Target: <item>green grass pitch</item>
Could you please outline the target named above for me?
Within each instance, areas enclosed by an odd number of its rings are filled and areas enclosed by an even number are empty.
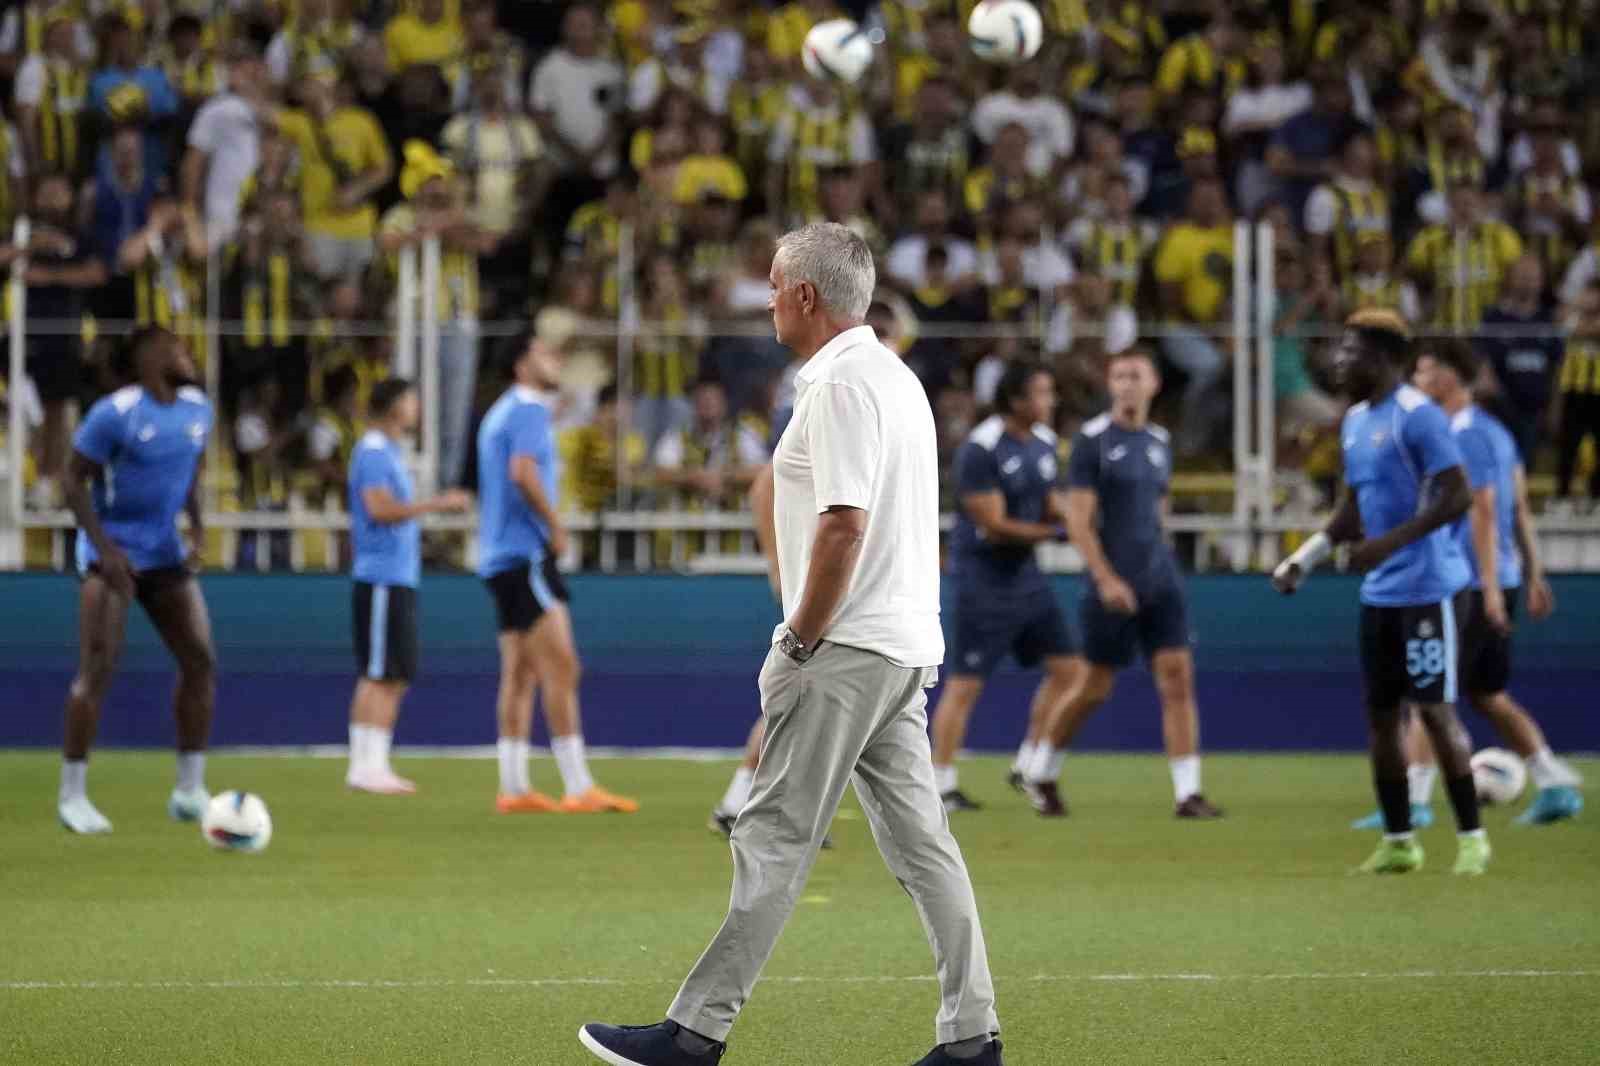
[[[209,785],[261,792],[275,813],[276,838],[262,856],[216,854],[163,814],[172,761],[162,754],[105,752],[93,762],[90,793],[117,826],[109,839],[72,839],[53,821],[55,755],[0,752],[0,1064],[457,1064],[571,1066],[592,1062],[574,1039],[582,1021],[654,1022],[722,917],[731,871],[726,845],[703,827],[732,764],[633,760],[596,763],[602,781],[643,800],[637,817],[496,816],[490,813],[494,766],[481,760],[401,760],[423,791],[409,800],[347,795],[340,761],[217,756]],[[1355,757],[1209,757],[1206,791],[1230,810],[1221,824],[1176,823],[1160,757],[1073,757],[1067,764],[1071,819],[1044,824],[1004,787],[1001,759],[964,762],[963,784],[990,809],[955,820],[980,896],[1011,1066],[1067,1064],[1570,1064],[1600,1062],[1600,810],[1553,829],[1515,828],[1507,810],[1487,814],[1496,857],[1488,877],[1468,882],[1447,873],[1455,848],[1441,796],[1441,826],[1421,834],[1429,862],[1419,874],[1381,880],[1350,875],[1373,841],[1344,827],[1371,806],[1364,761]],[[910,1064],[930,1046],[937,993],[916,913],[883,868],[851,797],[776,954],[731,1038],[730,1066]],[[554,765],[536,761],[536,782],[554,783]]]

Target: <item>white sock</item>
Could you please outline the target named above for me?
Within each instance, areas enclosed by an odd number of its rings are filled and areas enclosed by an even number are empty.
[[[531,791],[531,781],[528,769],[528,756],[529,742],[526,738],[500,737],[497,743],[499,770],[499,790],[502,795],[521,795]]]
[[[587,766],[584,741],[580,733],[567,736],[552,738],[551,746],[562,780],[565,794],[577,796],[594,787],[594,781]]]
[[[1035,751],[1036,745],[1032,742],[1026,740],[1020,745],[1011,767],[1014,772],[1022,773],[1031,764]]]
[[[1060,778],[1066,755],[1066,749],[1056,749],[1048,742],[1040,742],[1036,744],[1031,766],[1024,770],[1025,779],[1033,783],[1044,783],[1055,782]]]
[[[1385,832],[1382,838],[1387,842],[1411,842],[1414,838],[1414,834],[1410,831],[1400,833],[1391,833]]]
[[[1470,831],[1458,832],[1458,840],[1464,840],[1470,838],[1486,839],[1487,836],[1486,829],[1480,828]]]
[[[1575,787],[1578,783],[1578,776],[1547,748],[1542,748],[1526,759],[1526,764],[1536,788],[1541,789],[1563,786]]]
[[[348,727],[348,766],[347,775],[354,775],[359,768],[363,765],[362,758],[365,730],[365,726],[351,721]]]
[[[718,807],[719,812],[726,815],[736,815],[747,802],[750,794],[753,777],[753,771],[742,764],[736,771]]]
[[[1409,786],[1409,801],[1412,806],[1430,806],[1434,786],[1439,772],[1436,764],[1410,764],[1407,770]]]
[[[1200,757],[1196,755],[1188,755],[1169,759],[1169,768],[1176,800],[1180,803],[1201,791],[1201,770]]]
[[[177,756],[177,767],[176,788],[181,791],[203,790],[206,753],[202,752],[180,752]]]
[[[64,760],[62,764],[58,797],[59,802],[66,802],[70,800],[84,797],[86,793],[87,760]]]
[[[934,769],[936,787],[941,795],[955,790],[958,786],[958,770],[952,765],[939,765],[935,764]]]
[[[392,730],[376,726],[368,726],[368,764],[372,769],[384,773],[393,773],[390,763],[390,752],[392,741]]]

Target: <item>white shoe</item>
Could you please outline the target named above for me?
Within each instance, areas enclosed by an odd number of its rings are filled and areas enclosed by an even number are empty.
[[[167,808],[169,815],[173,820],[181,822],[194,822],[201,818],[210,800],[210,795],[205,789],[181,790],[175,788],[169,798]]]
[[[95,808],[85,794],[58,803],[58,816],[63,826],[73,833],[84,835],[103,834],[112,832],[112,823]]]
[[[347,773],[346,784],[350,790],[382,795],[408,795],[417,792],[416,785],[410,780],[400,777],[389,770]]]

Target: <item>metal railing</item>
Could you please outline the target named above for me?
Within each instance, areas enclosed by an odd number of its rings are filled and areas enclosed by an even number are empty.
[[[1307,533],[1322,521],[1321,508],[1301,471],[1279,469],[1274,345],[1275,239],[1271,226],[1235,224],[1229,314],[1220,338],[1232,365],[1232,472],[1174,478],[1175,495],[1228,502],[1206,512],[1174,514],[1169,528],[1189,539],[1189,560],[1199,569],[1261,570],[1277,563],[1287,534]],[[647,494],[619,426],[613,506],[597,514],[570,514],[574,545],[568,560],[607,571],[663,568],[688,572],[755,572],[762,569],[748,512],[723,510],[679,511],[646,509]],[[9,280],[9,419],[3,471],[5,511],[0,517],[0,570],[26,565],[32,536],[34,565],[70,566],[71,515],[62,509],[30,509],[23,485],[27,431],[22,392],[28,337],[45,331],[27,318],[26,258],[16,258]],[[287,567],[337,569],[341,558],[336,541],[350,526],[338,500],[316,505],[293,493],[283,510],[245,511],[226,505],[221,419],[204,478],[207,524],[216,539],[207,559],[236,567],[240,537],[288,536]],[[424,412],[435,412],[440,404],[440,242],[434,238],[398,253],[392,320],[357,324],[356,328],[391,339],[393,370],[418,382]],[[220,411],[223,340],[238,335],[242,324],[221,318],[223,269],[215,250],[205,262],[203,343],[206,393]],[[1546,517],[1538,524],[1551,569],[1600,570],[1600,521]],[[638,339],[683,329],[674,323],[626,320],[620,311],[616,322],[588,322],[585,338],[614,345],[619,391],[633,395]],[[924,324],[918,336],[929,338],[1040,338],[1044,321],[1011,325]],[[477,557],[474,521],[469,517],[431,517],[423,523],[432,536],[449,541],[453,561],[470,567]],[[439,420],[425,416],[412,462],[420,488],[429,492],[441,481]],[[631,226],[622,227],[618,257],[619,308],[635,305],[635,248]],[[1047,546],[1041,560],[1049,570],[1076,571],[1082,564],[1070,546]],[[717,336],[771,337],[766,325],[715,323]],[[489,322],[476,335],[487,340],[512,334],[520,323]],[[1470,284],[1465,254],[1458,255],[1456,297]],[[257,550],[246,565],[264,568],[278,564],[269,551]],[[15,246],[26,249],[30,225],[25,217],[16,223]],[[1140,330],[1146,340],[1168,331],[1156,324]],[[320,553],[306,549],[311,536],[324,541]]]

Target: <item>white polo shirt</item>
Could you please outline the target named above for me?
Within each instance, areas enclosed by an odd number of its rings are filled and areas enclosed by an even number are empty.
[[[819,514],[837,505],[863,509],[867,517],[865,535],[850,586],[822,639],[874,652],[903,667],[941,665],[945,647],[939,621],[938,466],[934,419],[921,383],[893,351],[879,343],[871,327],[859,326],[841,333],[821,349],[797,372],[795,410],[774,454],[776,540],[787,618],[793,615],[803,596]]]

